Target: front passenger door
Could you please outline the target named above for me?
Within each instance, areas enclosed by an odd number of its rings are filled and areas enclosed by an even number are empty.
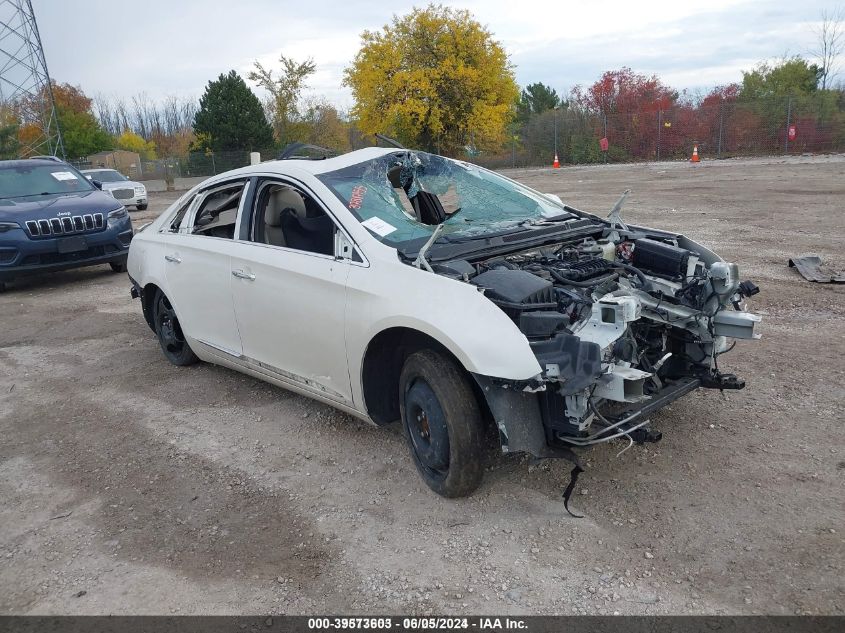
[[[253,368],[285,383],[352,407],[344,331],[346,283],[351,261],[334,257],[334,236],[337,229],[332,219],[314,197],[299,187],[281,181],[267,180],[259,184],[256,191],[250,240],[236,242],[231,259],[232,293],[244,355]]]

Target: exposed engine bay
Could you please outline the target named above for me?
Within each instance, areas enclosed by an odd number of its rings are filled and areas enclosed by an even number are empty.
[[[660,434],[648,428],[649,414],[698,387],[741,390],[745,381],[719,370],[719,357],[734,348],[729,339],[758,339],[757,326],[761,317],[744,311],[743,301],[759,291],[753,283],[740,281],[737,265],[725,262],[681,236],[626,227],[618,230],[611,225],[599,235],[523,250],[476,261],[455,260],[435,265],[434,271],[473,284],[506,313],[526,336],[542,368],[542,374],[526,384],[502,384],[508,388],[537,393],[547,441],[550,446],[586,446],[620,438],[639,443],[660,440]]]

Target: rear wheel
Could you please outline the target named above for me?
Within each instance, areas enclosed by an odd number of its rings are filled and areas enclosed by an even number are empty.
[[[125,261],[121,261],[119,262],[110,262],[110,266],[113,272],[118,273],[123,273],[127,272],[127,266]]]
[[[453,361],[432,350],[423,350],[410,355],[404,365],[400,379],[400,407],[405,434],[416,466],[428,486],[438,494],[450,498],[467,496],[476,490],[482,480],[483,428],[481,413],[467,376]]]
[[[2,293],[6,291],[7,290],[7,286],[5,282],[0,282],[0,293]]]
[[[199,360],[186,341],[174,309],[169,300],[161,290],[157,290],[154,300],[154,320],[155,328],[162,350],[169,361],[175,365],[182,366],[193,364]]]

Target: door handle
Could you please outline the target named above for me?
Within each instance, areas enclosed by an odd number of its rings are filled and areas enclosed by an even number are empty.
[[[255,274],[247,273],[242,270],[233,270],[232,275],[237,278],[248,280],[252,281],[255,280]]]
[[[177,256],[171,255],[165,255],[164,257],[166,261],[174,263],[181,263],[181,258]]]

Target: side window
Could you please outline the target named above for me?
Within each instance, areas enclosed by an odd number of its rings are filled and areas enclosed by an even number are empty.
[[[332,219],[311,196],[294,187],[279,183],[269,183],[262,186],[256,201],[252,241],[314,253],[333,255],[336,228]]]
[[[235,185],[216,190],[205,196],[195,214],[192,227],[188,231],[193,234],[230,239],[234,239],[238,208],[246,183],[239,183]]]
[[[178,232],[184,218],[197,196],[191,196],[183,203],[167,226],[166,230],[162,227],[162,231]]]

